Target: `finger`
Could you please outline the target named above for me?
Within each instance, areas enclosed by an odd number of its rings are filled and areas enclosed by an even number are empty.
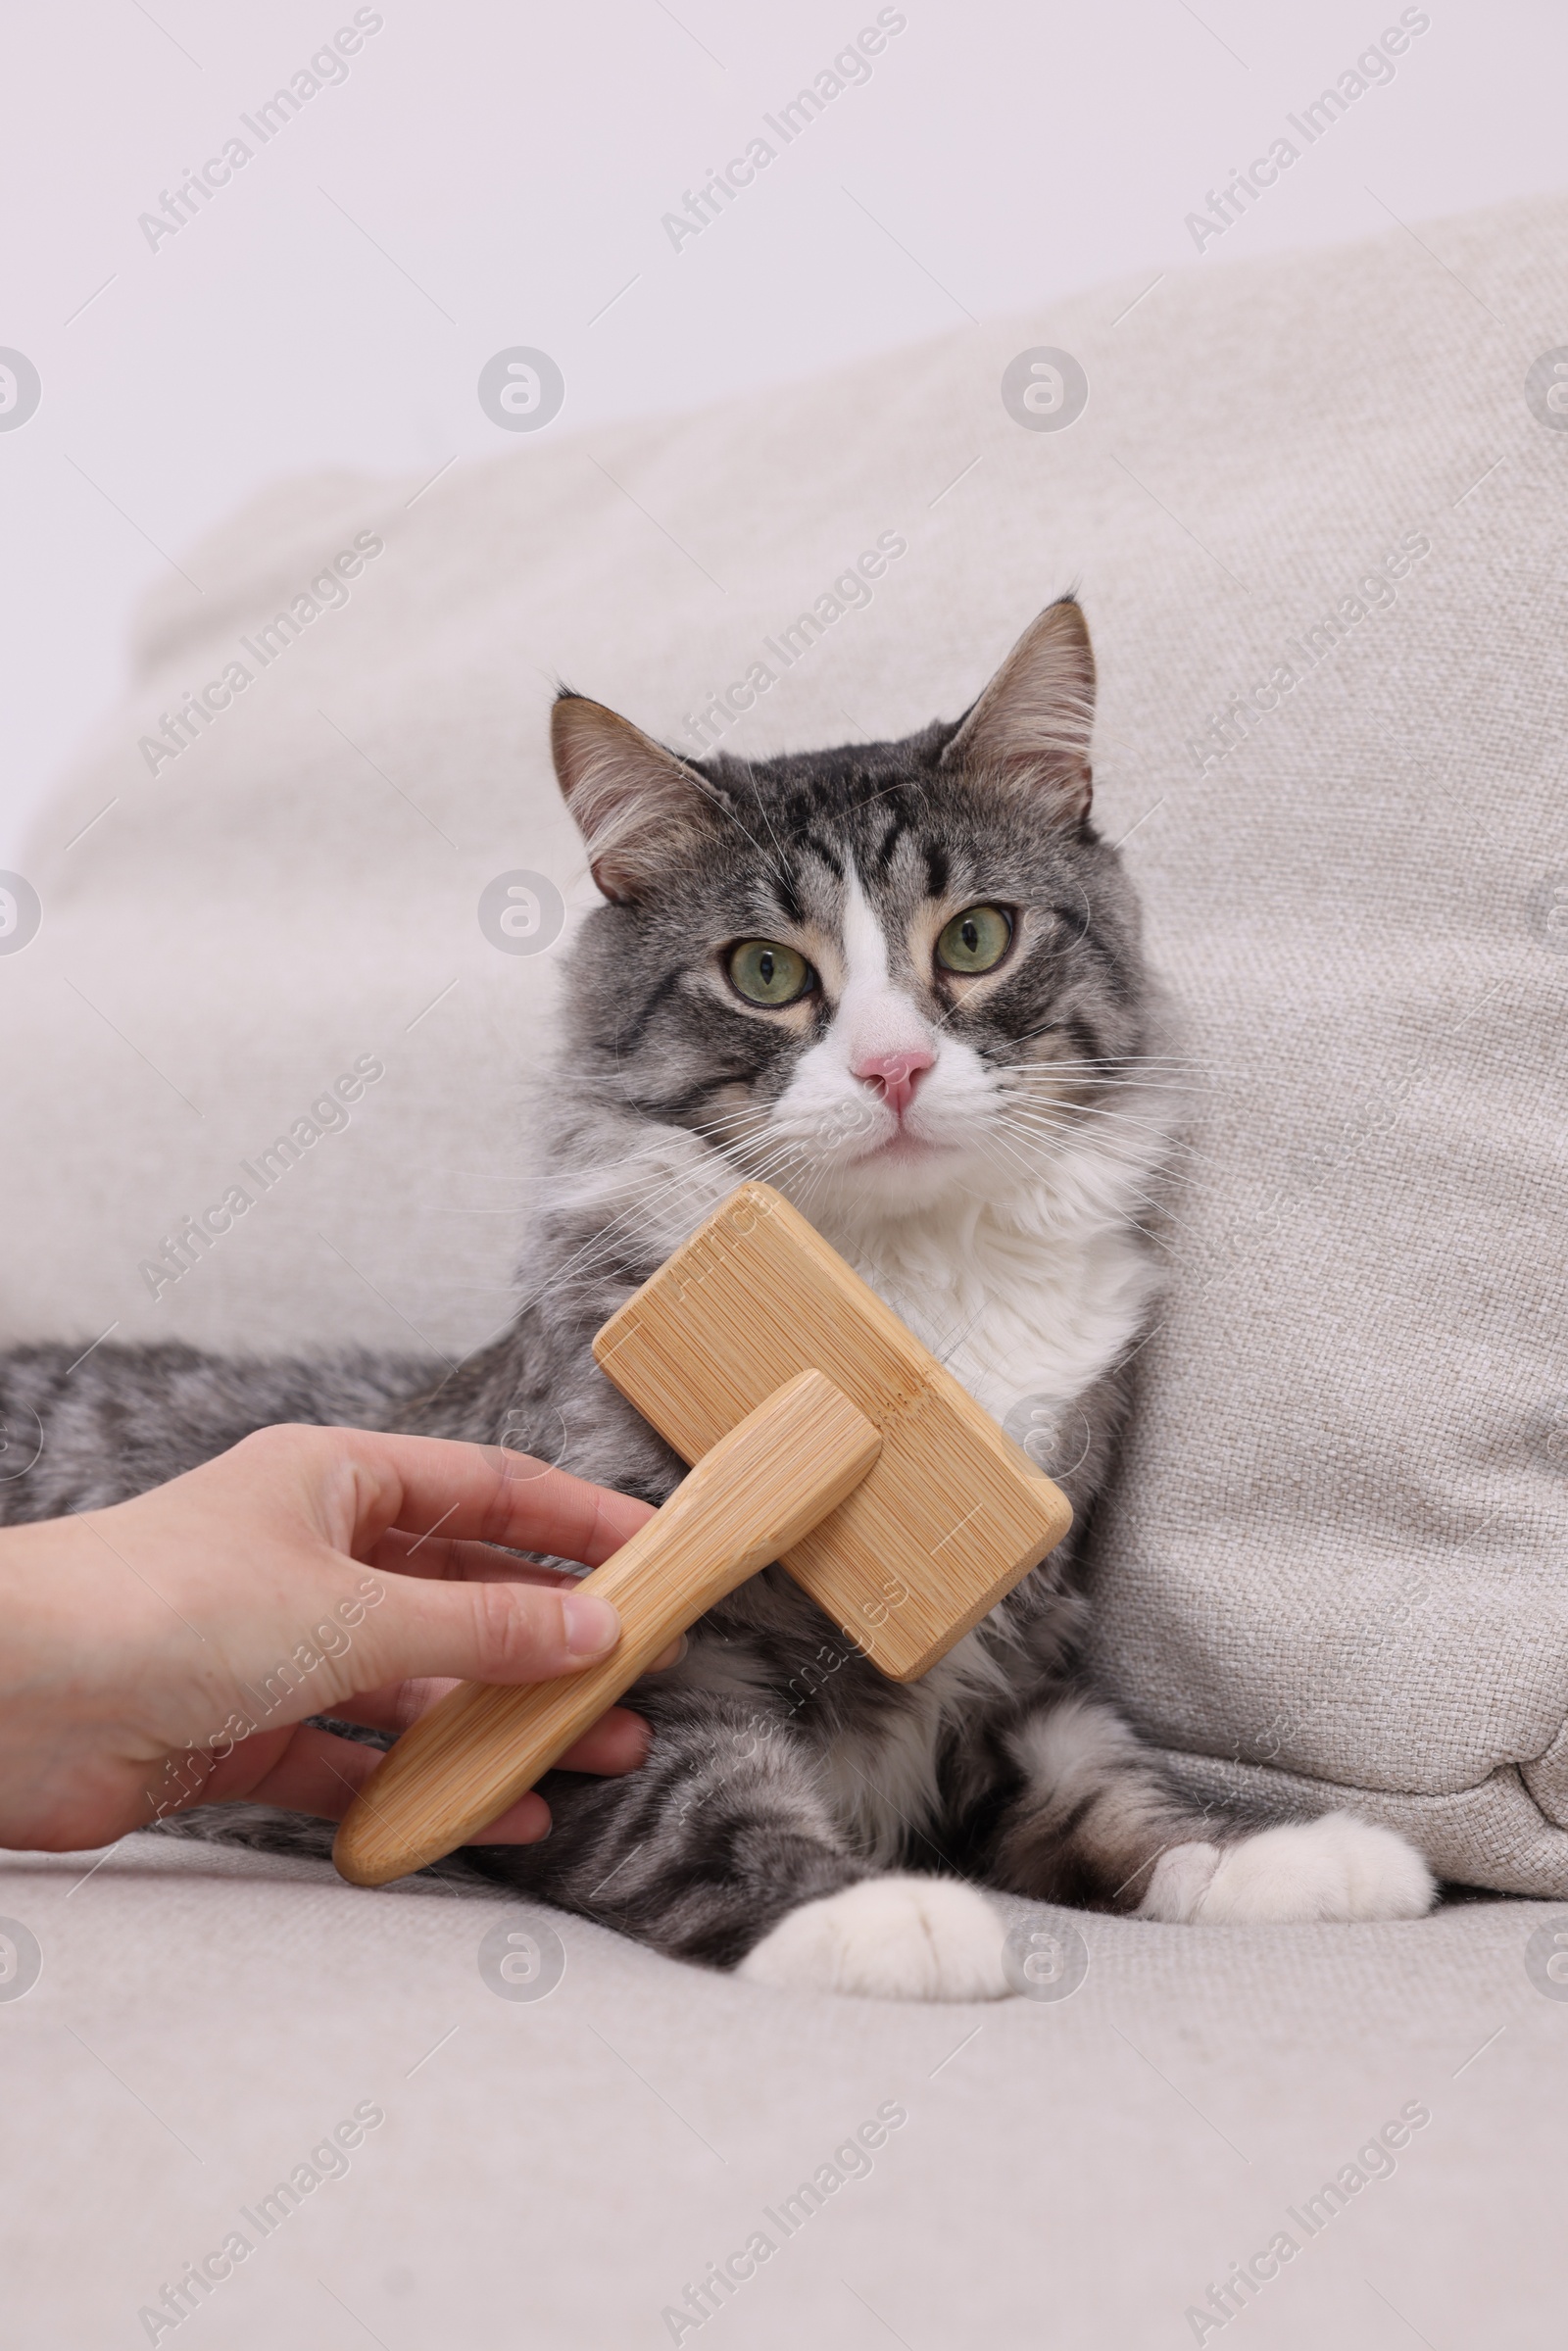
[[[335,1719],[399,1737],[442,1698],[463,1685],[450,1677],[416,1677],[369,1690],[360,1691],[332,1704],[331,1713]]]
[[[607,1715],[552,1768],[604,1775],[625,1773],[637,1768],[645,1760],[652,1736],[651,1728],[641,1717],[616,1707]],[[530,1791],[468,1841],[475,1844],[538,1842],[552,1824],[546,1806],[544,1828],[537,1827],[533,1805],[543,1805],[536,1791]]]
[[[635,1769],[645,1760],[652,1733],[644,1717],[629,1709],[612,1706],[562,1760],[561,1768],[610,1775]],[[459,1684],[449,1680],[421,1678],[372,1691],[360,1692],[332,1707],[335,1719],[399,1736]]]
[[[444,1696],[463,1685],[454,1677],[419,1676],[372,1690],[356,1691],[332,1703],[331,1711],[337,1719],[400,1736]],[[690,1649],[689,1636],[679,1634],[643,1671],[650,1674],[666,1671],[682,1661]],[[562,1578],[563,1583],[569,1585],[572,1579]]]
[[[251,1800],[329,1820],[340,1820],[382,1759],[378,1751],[305,1725],[298,1727],[282,1751],[247,1790]],[[548,1806],[535,1792],[527,1791],[484,1837],[483,1842],[532,1843],[547,1835],[551,1824]]]
[[[476,1834],[468,1842],[475,1845],[525,1844],[539,1841],[549,1834],[552,1824],[548,1806],[535,1791],[529,1791],[496,1820]]]
[[[197,1800],[201,1803],[258,1800],[328,1818],[339,1818],[381,1760],[381,1751],[303,1724],[257,1734],[233,1747],[213,1769]]]
[[[172,1805],[155,1797],[159,1818],[166,1811],[181,1811],[200,1805],[248,1799],[254,1787],[282,1755],[294,1734],[295,1725],[284,1725],[270,1731],[260,1730],[208,1758],[198,1756],[203,1768],[199,1785],[189,1792],[182,1791]]]
[[[371,1690],[357,1690],[333,1701],[331,1710],[337,1719],[400,1736],[450,1691],[462,1686],[458,1678],[418,1676]],[[681,1663],[690,1650],[689,1636],[682,1632],[644,1670],[645,1674],[662,1673]],[[575,1579],[563,1575],[560,1585],[570,1588]]]
[[[326,1432],[354,1473],[356,1489],[355,1555],[375,1544],[389,1527],[396,1526],[421,1537],[467,1538],[599,1565],[652,1515],[652,1506],[499,1447],[340,1429]]]
[[[615,1707],[608,1710],[572,1747],[566,1750],[554,1768],[602,1776],[617,1776],[638,1769],[645,1762],[652,1742],[653,1731],[645,1718],[630,1709]]]
[[[375,1578],[354,1647],[323,1661],[312,1711],[325,1711],[366,1690],[413,1678],[436,1677],[508,1686],[557,1680],[600,1661],[615,1647],[621,1634],[618,1612],[600,1594],[573,1588],[555,1590],[509,1582],[444,1583],[394,1575]]]
[[[445,1536],[418,1537],[394,1527],[383,1534],[367,1562],[386,1572],[406,1574],[441,1581],[506,1581],[533,1583],[559,1589],[579,1581],[570,1571],[544,1566],[507,1549],[468,1539],[452,1540]]]

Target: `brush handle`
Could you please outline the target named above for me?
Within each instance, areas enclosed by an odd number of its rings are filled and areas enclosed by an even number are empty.
[[[623,1620],[620,1641],[602,1663],[557,1682],[520,1687],[465,1684],[442,1699],[395,1744],[360,1791],[336,1834],[332,1857],[341,1876],[357,1886],[379,1886],[441,1858],[499,1816],[534,1784],[638,1678],[666,1644],[726,1593],[803,1537],[858,1485],[881,1452],[880,1433],[825,1376],[809,1370],[777,1389],[703,1457],[661,1510],[579,1588],[612,1599]]]

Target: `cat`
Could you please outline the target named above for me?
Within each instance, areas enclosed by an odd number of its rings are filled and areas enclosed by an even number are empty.
[[[623,1780],[551,1774],[552,1835],[532,1848],[471,1847],[450,1866],[552,1900],[671,1954],[777,1986],[931,1998],[998,1997],[1007,1989],[1002,1916],[983,1888],[1176,1922],[1404,1918],[1422,1914],[1435,1895],[1425,1859],[1396,1833],[1348,1814],[1269,1821],[1189,1800],[1087,1676],[1087,1536],[1128,1402],[1127,1367],[1160,1284],[1158,1219],[1176,1138],[1178,1090],[1168,1012],[1143,958],[1137,895],[1091,814],[1095,662],[1081,607],[1069,595],[1041,612],[965,715],[906,738],[757,760],[676,756],[609,709],[564,688],[552,712],[555,767],[604,903],[583,923],[564,971],[562,1050],[546,1108],[546,1183],[521,1274],[523,1302],[506,1334],[438,1380],[421,1361],[358,1354],[315,1362],[222,1361],[177,1346],[95,1349],[65,1384],[68,1349],[26,1347],[0,1362],[0,1408],[36,1412],[46,1441],[34,1471],[1,1491],[19,1518],[103,1505],[167,1479],[271,1420],[336,1422],[505,1444],[660,1502],[683,1467],[592,1365],[592,1333],[742,1179],[783,1190],[995,1415],[1031,1398],[1031,1445],[1073,1501],[1068,1539],[918,1684],[888,1683],[778,1567],[764,1570],[694,1627],[683,1662],[629,1694],[655,1732],[648,1762]],[[200,1832],[325,1851],[330,1829],[240,1806],[182,1818]]]

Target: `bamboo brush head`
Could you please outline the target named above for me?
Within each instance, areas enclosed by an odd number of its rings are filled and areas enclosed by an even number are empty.
[[[755,1182],[737,1190],[599,1332],[593,1349],[603,1372],[690,1465],[783,1383],[808,1369],[824,1373],[882,1433],[882,1452],[868,1474],[831,1513],[782,1554],[782,1563],[841,1630],[890,1678],[905,1682],[922,1675],[1056,1545],[1072,1523],[1067,1499],[779,1193]]]

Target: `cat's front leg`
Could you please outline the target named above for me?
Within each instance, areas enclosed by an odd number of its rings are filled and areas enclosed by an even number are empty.
[[[771,1989],[888,1998],[959,2000],[1002,1997],[1008,1989],[1003,1967],[1004,1921],[982,1892],[956,1879],[876,1872],[827,1799],[819,1754],[771,1705],[661,1679],[627,1694],[655,1725],[654,1743],[645,1766],[624,1780],[600,1782],[557,1773],[541,1784],[556,1825],[536,1848],[492,1848],[470,1855],[484,1870],[674,1956],[737,1973]]]
[[[993,1851],[991,1881],[1012,1892],[1177,1923],[1222,1924],[1407,1919],[1425,1915],[1435,1896],[1434,1877],[1420,1852],[1396,1832],[1346,1812],[1260,1828],[1215,1807],[1206,1811],[1182,1797],[1113,1709],[1091,1697],[1073,1693],[1037,1706],[1007,1740],[1022,1777]]]
[[[798,1734],[759,1703],[671,1684],[668,1676],[629,1690],[625,1702],[650,1718],[655,1735],[648,1758],[636,1772],[614,1780],[553,1772],[539,1785],[554,1819],[550,1836],[537,1846],[471,1848],[467,1857],[489,1876],[518,1886],[675,1957],[717,1968],[736,1968],[794,1911],[857,1885],[867,1873],[824,1800],[811,1753]]]
[[[993,1998],[1004,1995],[1003,1923],[984,1895],[956,1880],[871,1873],[826,1802],[812,1751],[795,1730],[732,1697],[647,1689],[627,1694],[655,1723],[655,1740],[645,1766],[622,1781],[555,1774],[540,1785],[555,1819],[551,1836],[538,1847],[482,1849],[469,1855],[487,1873],[594,1919],[671,1956],[725,1969],[775,1989],[926,1999]]]

